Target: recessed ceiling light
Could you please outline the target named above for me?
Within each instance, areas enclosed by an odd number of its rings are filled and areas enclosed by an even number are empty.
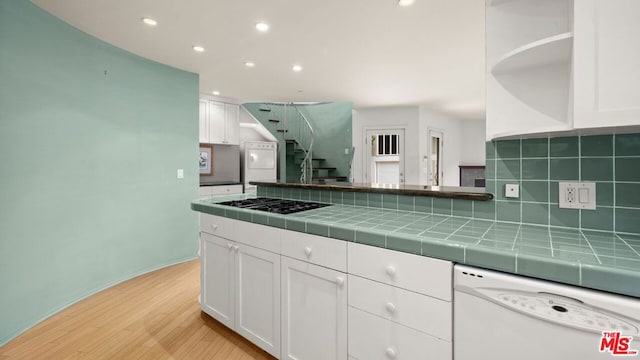
[[[260,32],[267,32],[269,29],[269,25],[265,23],[261,22],[260,22],[255,25],[256,30],[257,30]]]
[[[255,63],[248,61],[249,62],[245,62],[244,65],[249,68],[251,68],[255,67]]]
[[[194,51],[199,52],[203,52],[205,51],[204,47],[197,45],[195,45],[192,47]]]
[[[401,6],[409,6],[413,4],[414,2],[414,0],[398,0],[398,4]]]
[[[213,91],[212,94],[217,96],[221,94],[220,93],[219,91]]]
[[[292,69],[294,72],[298,72],[302,71],[302,66],[300,65],[293,65]]]
[[[151,26],[156,26],[158,24],[156,20],[148,17],[142,17],[141,19],[144,24]]]

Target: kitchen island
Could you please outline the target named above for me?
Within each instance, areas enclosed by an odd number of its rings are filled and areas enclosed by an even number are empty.
[[[424,192],[353,191],[345,187],[260,184],[256,194],[202,198],[191,202],[191,208],[201,213],[201,225],[203,310],[279,359],[415,358],[453,359],[453,264],[463,264],[634,297],[640,296],[639,235],[495,221],[491,212],[485,211],[495,203],[475,196],[473,200],[448,195],[436,197]],[[253,204],[272,199],[322,203],[331,205],[285,215],[220,204],[230,201],[241,204]]]
[[[342,199],[343,203],[335,203],[331,206],[289,215],[279,215],[218,205],[219,202],[263,196],[325,202],[330,202],[331,192],[323,187],[318,194],[309,193],[305,199],[287,192],[280,193],[276,190],[289,188],[270,186],[262,192],[260,186],[257,195],[241,195],[199,199],[192,202],[191,208],[196,211],[249,222],[379,247],[491,269],[636,297],[640,297],[640,235],[523,224],[475,218],[453,208],[444,210],[433,202],[439,199],[425,196],[402,199],[391,197],[389,202],[383,202],[386,198],[371,192],[365,201],[361,196],[366,193],[354,193],[354,201]]]

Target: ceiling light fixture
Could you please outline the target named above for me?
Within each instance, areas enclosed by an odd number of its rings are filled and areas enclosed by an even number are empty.
[[[414,2],[414,0],[398,0],[398,5],[399,5],[404,7],[412,5]]]
[[[212,94],[216,96],[220,95],[220,92],[218,91],[213,91]]]
[[[244,65],[249,68],[251,68],[255,67],[255,63],[248,61],[249,62],[245,62]]]
[[[302,71],[302,66],[300,65],[293,65],[292,69],[294,72],[298,72]]]
[[[267,32],[269,29],[269,25],[265,23],[261,22],[260,22],[255,25],[256,30],[257,30],[260,32]]]
[[[147,25],[151,26],[155,26],[159,23],[156,20],[148,17],[143,17],[142,16],[141,21]]]
[[[197,45],[195,45],[192,47],[194,51],[199,52],[203,52],[205,51],[204,47]]]

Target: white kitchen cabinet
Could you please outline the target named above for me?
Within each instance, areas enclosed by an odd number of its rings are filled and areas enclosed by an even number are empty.
[[[235,267],[235,329],[238,333],[272,355],[278,357],[280,353],[280,255],[242,244],[236,244],[234,248],[236,262]]]
[[[347,279],[345,274],[341,272],[283,256],[281,261],[282,265],[282,311],[282,359],[293,360],[340,360],[347,359]]]
[[[202,310],[277,358],[280,352],[280,255],[222,237],[213,235],[206,232],[216,232],[223,235],[233,235],[234,220],[204,214],[202,219],[201,244],[201,278]]]
[[[239,145],[239,105],[225,103],[204,99],[200,99],[200,142],[215,144]]]
[[[202,258],[201,265],[201,304],[203,311],[228,327],[234,328],[235,305],[234,272],[235,257],[233,251],[233,242],[229,240],[208,234],[203,232],[201,235],[201,254]]]
[[[566,132],[578,133],[578,130],[640,125],[640,55],[637,36],[640,31],[640,2],[633,0],[487,0],[486,20],[487,34],[487,107],[486,124],[488,140],[526,134]]]
[[[348,243],[349,294],[348,299],[349,329],[348,340],[349,356],[356,359],[430,359],[439,360],[452,359],[452,325],[453,321],[452,298],[452,262],[354,243]]]
[[[575,115],[573,124],[577,128],[586,128],[640,125],[640,42],[638,36],[640,32],[640,0],[580,0],[575,3],[574,80]]]
[[[487,139],[530,133],[567,130],[571,129],[570,106],[571,61],[573,40],[572,23],[572,0],[494,0],[487,1],[486,18],[487,47],[486,60],[487,72],[486,119]]]
[[[210,143],[209,136],[209,101],[201,99],[199,101],[199,143]]]

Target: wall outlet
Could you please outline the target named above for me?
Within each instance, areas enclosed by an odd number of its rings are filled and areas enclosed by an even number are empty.
[[[517,184],[506,184],[505,187],[505,197],[508,198],[518,198],[519,196],[519,185]]]
[[[559,182],[559,198],[558,200],[560,208],[583,209],[588,210],[596,210],[596,187],[595,182]]]
[[[348,155],[349,154],[349,150],[350,149],[346,148],[344,150],[345,155]]]
[[[183,179],[184,177],[184,170],[182,169],[177,169],[177,179]]]

